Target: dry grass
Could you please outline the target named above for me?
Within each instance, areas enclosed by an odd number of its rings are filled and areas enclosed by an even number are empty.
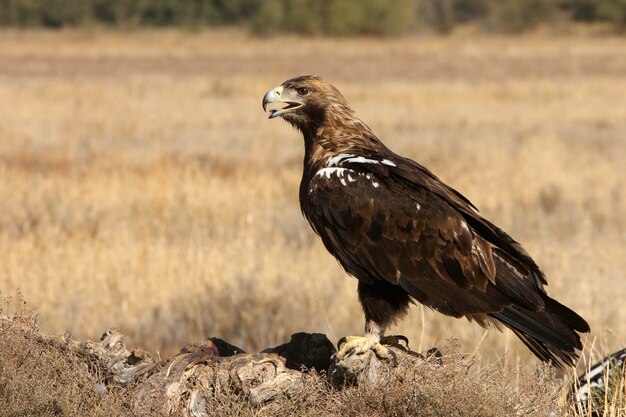
[[[438,360],[426,361],[405,357],[398,368],[383,370],[379,383],[354,387],[333,387],[320,375],[313,373],[305,374],[296,397],[283,397],[265,405],[253,406],[243,397],[216,390],[207,399],[206,411],[208,415],[218,417],[301,416],[361,416],[488,417],[514,416],[543,417],[565,411],[558,404],[559,388],[552,371],[545,365],[532,372],[518,373],[514,379],[508,370],[496,365],[481,368],[454,353],[454,346],[443,350],[443,366]],[[99,371],[100,365],[73,353],[61,343],[43,342],[37,335],[37,323],[32,316],[25,315],[0,323],[0,417],[33,416],[144,416],[131,409],[137,395],[133,391],[141,385],[122,387],[109,386],[105,392],[98,393],[96,389],[104,380]]]
[[[110,389],[106,395],[98,394],[95,388],[103,379],[92,365],[68,350],[38,342],[33,335],[37,330],[36,320],[29,316],[20,317],[24,324],[29,325],[32,333],[18,329],[4,321],[0,322],[0,417],[36,417],[68,416],[117,417],[128,416],[125,398],[126,390],[116,388]]]
[[[302,155],[301,137],[283,122],[266,120],[259,103],[265,91],[293,75],[315,72],[340,87],[359,114],[392,149],[418,160],[471,199],[490,218],[524,244],[549,276],[549,293],[587,318],[594,330],[588,341],[598,355],[622,348],[626,337],[626,257],[626,178],[623,167],[626,156],[626,38],[566,36],[476,37],[329,40],[286,38],[253,41],[236,32],[186,34],[177,32],[99,33],[0,32],[0,69],[0,295],[13,295],[19,290],[40,315],[43,329],[60,334],[69,329],[77,338],[93,338],[115,324],[135,343],[166,355],[188,341],[216,335],[251,350],[280,343],[295,331],[321,331],[334,338],[363,331],[355,279],[348,279],[301,218],[297,201]],[[500,357],[506,368],[524,368],[532,356],[510,334],[485,333],[477,326],[416,308],[393,332],[408,335],[415,348],[428,348],[456,336],[462,349],[488,362]]]

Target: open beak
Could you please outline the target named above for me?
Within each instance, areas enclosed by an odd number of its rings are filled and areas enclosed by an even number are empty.
[[[266,111],[268,104],[275,103],[284,103],[287,105],[285,107],[276,109],[276,108],[269,110],[269,119],[271,119],[301,107],[303,103],[292,98],[288,92],[285,92],[283,87],[280,86],[275,88],[268,91],[263,98],[263,110]]]

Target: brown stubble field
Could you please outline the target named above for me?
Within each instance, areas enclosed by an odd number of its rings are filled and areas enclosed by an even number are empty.
[[[118,326],[133,343],[166,357],[188,342],[215,335],[252,351],[284,342],[295,331],[325,332],[332,339],[362,332],[363,319],[356,296],[356,280],[347,277],[302,219],[297,200],[303,150],[301,136],[282,121],[268,121],[260,108],[264,91],[297,74],[321,74],[341,89],[361,117],[393,150],[419,161],[471,199],[487,217],[508,231],[530,251],[549,277],[548,293],[585,316],[594,330],[587,340],[595,358],[626,345],[626,133],[626,37],[533,34],[524,37],[470,36],[330,40],[292,38],[251,39],[239,32],[18,32],[0,32],[0,298],[13,297],[4,310],[14,309],[18,294],[38,312],[43,329],[52,333],[71,332],[75,338],[97,338],[107,327]],[[408,317],[391,331],[410,337],[413,348],[425,349],[457,338],[458,349],[487,362],[499,358],[509,367],[534,366],[535,360],[512,335],[484,331],[475,325],[414,307]]]

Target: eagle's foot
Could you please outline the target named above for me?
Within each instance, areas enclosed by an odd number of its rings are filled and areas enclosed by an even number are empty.
[[[386,346],[390,346],[396,348],[405,352],[410,352],[409,345],[409,341],[407,337],[402,335],[393,335],[391,336],[385,336],[381,338],[380,343],[381,344]]]
[[[363,354],[372,349],[378,358],[383,360],[396,361],[396,354],[378,341],[378,338],[371,335],[367,335],[365,336],[347,336],[339,340],[338,345],[338,351],[334,354],[334,358],[339,361],[343,360],[348,357],[354,355]]]

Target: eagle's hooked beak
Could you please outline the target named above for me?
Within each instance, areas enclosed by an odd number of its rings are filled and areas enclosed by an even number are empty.
[[[269,119],[271,119],[301,107],[303,103],[295,99],[292,94],[291,90],[285,90],[282,85],[268,91],[263,98],[263,110],[266,111],[267,105],[273,103],[285,103],[288,105],[279,109],[270,109]]]

